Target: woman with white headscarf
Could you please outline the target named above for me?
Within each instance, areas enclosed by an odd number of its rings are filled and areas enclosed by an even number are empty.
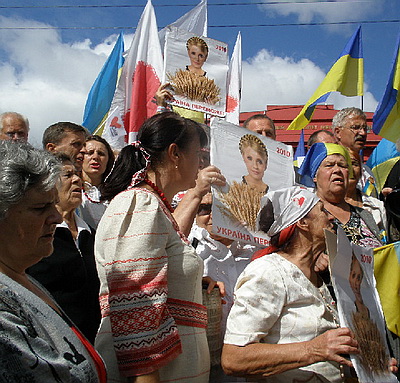
[[[339,328],[339,320],[333,300],[326,286],[315,271],[315,264],[319,257],[325,250],[324,229],[331,229],[332,225],[319,198],[308,190],[298,187],[293,187],[267,193],[263,200],[258,220],[259,228],[271,237],[271,246],[263,251],[244,271],[239,278],[235,290],[235,301],[228,318],[222,362],[225,371],[229,374],[249,377],[259,382],[292,382],[296,381],[319,382],[342,382],[342,366],[351,366],[351,362],[341,355],[358,352],[357,343],[351,331],[347,328]]]

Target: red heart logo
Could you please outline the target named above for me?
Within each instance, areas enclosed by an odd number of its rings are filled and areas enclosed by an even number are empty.
[[[118,117],[114,117],[111,122],[110,125],[111,126],[117,128],[121,128],[122,126],[122,125],[118,123]]]
[[[300,198],[296,197],[293,201],[297,202],[300,208],[302,206],[305,201],[305,198],[303,197]]]

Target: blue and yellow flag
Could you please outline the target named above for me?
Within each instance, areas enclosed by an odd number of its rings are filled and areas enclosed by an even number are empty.
[[[400,242],[396,242],[385,246],[374,249],[374,271],[377,290],[379,294],[382,306],[388,329],[397,335],[400,336],[400,262]]]
[[[392,65],[392,68],[384,95],[375,112],[373,119],[373,132],[393,142],[400,138],[400,92],[399,94],[400,86],[400,33],[399,35]]]
[[[294,166],[299,167],[300,167],[301,163],[304,158],[306,154],[306,151],[304,139],[304,128],[301,132],[298,145],[295,152],[294,157]],[[301,159],[301,161],[299,161],[299,156]]]
[[[123,65],[124,61],[123,56],[124,46],[123,33],[121,32],[115,45],[111,53],[94,83],[89,93],[86,103],[82,125],[88,129],[92,133],[96,130],[102,121],[107,115],[111,105],[119,76],[119,72]]]
[[[349,41],[338,59],[334,64],[322,82],[296,118],[292,121],[287,130],[295,130],[303,129],[310,121],[314,112],[316,105],[326,101],[331,92],[337,91],[346,96],[359,96],[363,95],[363,57],[361,37],[361,25]]]
[[[374,149],[369,158],[366,164],[372,171],[375,179],[375,187],[378,193],[380,193],[385,183],[388,176],[394,165],[400,158],[400,152],[398,152],[394,143],[385,139],[382,139],[375,149]],[[370,185],[368,180],[364,188],[364,192],[368,194],[367,190]]]

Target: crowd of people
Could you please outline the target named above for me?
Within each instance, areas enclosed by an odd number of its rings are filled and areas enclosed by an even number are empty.
[[[270,238],[270,247],[263,248],[219,236],[212,229],[212,187],[223,187],[227,183],[219,169],[209,163],[209,134],[206,126],[163,107],[171,95],[165,83],[156,93],[159,112],[144,122],[135,141],[116,154],[104,138],[89,134],[85,128],[72,122],[58,122],[48,127],[43,134],[43,150],[28,144],[29,120],[17,112],[2,113],[0,119],[0,381],[19,382],[125,382],[148,383],[166,382],[211,383],[245,381],[268,382],[356,382],[350,355],[359,355],[360,349],[352,329],[341,326],[330,282],[324,230],[334,231],[341,226],[350,242],[368,248],[376,248],[398,239],[390,234],[384,200],[394,193],[400,180],[396,166],[383,196],[365,196],[362,186],[373,176],[360,157],[367,135],[367,118],[359,108],[344,108],[332,121],[332,131],[317,131],[310,137],[307,154],[300,168],[296,169],[298,185],[272,191],[264,174],[268,164],[268,152],[259,135],[276,140],[275,123],[265,115],[254,115],[243,124],[244,133],[239,148],[248,172],[242,176],[243,182],[263,195],[256,226]],[[204,62],[208,52],[197,41],[189,41],[187,48],[191,63],[187,70],[196,71],[200,54]],[[386,330],[392,359],[386,361],[387,373],[397,374],[398,337]],[[219,306],[206,308],[204,297],[216,292]],[[211,317],[217,317],[216,325],[211,330]],[[359,290],[361,283],[352,282],[352,288]]]

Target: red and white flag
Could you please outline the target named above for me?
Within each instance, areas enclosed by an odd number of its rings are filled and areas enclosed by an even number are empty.
[[[237,38],[230,62],[227,80],[227,92],[226,111],[226,115],[225,119],[229,122],[234,124],[239,125],[240,100],[241,98],[242,70],[242,56],[241,39],[241,35],[239,31]]]
[[[135,141],[139,129],[145,120],[156,113],[156,105],[153,99],[157,90],[160,85],[163,68],[163,61],[154,9],[150,0],[148,1],[142,14],[135,32],[132,43],[127,54],[117,89],[114,96],[110,110],[117,108],[120,112],[120,120],[116,122],[123,126],[127,133],[125,140],[128,143]]]

